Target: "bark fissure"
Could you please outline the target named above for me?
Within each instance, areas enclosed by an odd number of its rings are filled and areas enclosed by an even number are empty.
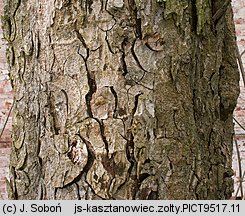
[[[139,60],[134,50],[135,48],[135,44],[137,40],[136,38],[133,42],[131,49],[132,54],[134,59],[139,67],[139,68],[145,72],[140,80],[142,80],[145,74],[146,73],[150,73],[148,71],[144,69]]]
[[[116,92],[113,86],[110,86],[111,93],[113,94],[115,102],[114,101],[115,105],[113,113],[113,118],[117,118],[117,114],[118,104],[118,97]]]
[[[129,73],[127,67],[127,65],[125,59],[125,55],[124,51],[121,51],[122,54],[121,55],[120,61],[123,72],[122,75],[125,76]]]
[[[100,128],[100,134],[105,145],[105,148],[108,161],[109,160],[108,156],[109,150],[109,144],[106,138],[105,133],[105,129],[104,125],[103,120],[101,120],[94,118],[99,124]]]
[[[197,32],[198,20],[197,11],[196,6],[197,8],[196,4],[196,0],[191,0],[191,5],[192,11],[191,9],[192,15],[192,20],[191,18],[192,27],[192,31],[196,32],[195,33]]]
[[[82,58],[83,60],[85,65],[87,78],[88,82],[89,90],[87,94],[85,96],[87,108],[87,112],[89,117],[93,118],[93,115],[91,105],[90,103],[92,99],[93,94],[95,93],[97,88],[96,86],[96,82],[93,75],[89,70],[88,66],[87,61],[89,57],[89,49],[86,44],[84,39],[83,38],[80,33],[77,33],[78,37],[79,35],[79,40],[81,41],[83,45],[86,49],[86,57],[83,56],[78,49],[78,53]],[[79,48],[80,50],[80,47]]]
[[[226,11],[227,10],[230,3],[230,0],[221,1],[219,0],[216,0],[212,1],[212,20],[215,25],[221,18],[222,17],[225,15]]]
[[[91,105],[90,103],[92,99],[93,94],[95,93],[97,88],[96,87],[96,83],[94,79],[92,77],[89,71],[88,70],[87,68],[87,76],[89,88],[90,88],[88,93],[87,93],[85,97],[86,101],[87,108],[87,112],[89,116],[89,117],[93,118],[93,115]]]
[[[106,35],[105,39],[107,46],[109,50],[112,54],[115,54],[115,52],[113,51],[108,38],[108,31],[106,31]]]

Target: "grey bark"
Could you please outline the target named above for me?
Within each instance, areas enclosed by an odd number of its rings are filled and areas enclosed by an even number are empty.
[[[44,0],[5,0],[5,14],[2,19],[5,38],[8,42],[7,56],[10,67],[10,74],[15,94],[15,102],[13,118],[13,141],[11,157],[11,179],[8,184],[9,198],[16,199],[228,199],[233,191],[232,170],[232,139],[233,131],[232,114],[239,91],[239,74],[236,63],[234,26],[230,1],[190,0],[179,1],[175,0]]]

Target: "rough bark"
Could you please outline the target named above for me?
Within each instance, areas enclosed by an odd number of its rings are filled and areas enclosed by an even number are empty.
[[[10,67],[10,75],[15,93],[13,121],[13,141],[10,170],[9,196],[13,199],[225,199],[232,195],[233,186],[231,164],[232,156],[232,141],[233,129],[232,116],[239,90],[238,84],[239,76],[235,55],[235,36],[230,1],[210,0],[79,0],[6,0],[3,21],[5,38],[8,42],[7,56]]]

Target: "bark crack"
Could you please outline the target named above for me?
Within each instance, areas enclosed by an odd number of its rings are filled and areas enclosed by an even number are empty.
[[[126,46],[127,40],[129,39],[125,38],[124,38],[121,44],[121,50],[120,48],[121,55],[120,60],[120,64],[122,68],[121,69],[123,70],[123,74],[121,75],[125,76],[129,73],[127,68],[127,64],[125,58],[126,58],[124,46]]]
[[[121,51],[122,54],[120,59],[120,63],[123,71],[122,75],[125,76],[129,73],[127,67],[127,65],[125,59],[125,52],[123,51]]]
[[[135,98],[134,108],[132,109],[132,113],[131,126],[133,122],[134,115],[136,112],[138,106],[139,98],[142,94],[143,96],[143,93],[140,93],[136,95]]]
[[[82,134],[78,133],[74,135],[76,135],[80,138],[85,145],[86,145],[88,153],[87,160],[87,162],[83,169],[77,177],[73,179],[70,183],[67,184],[63,187],[61,188],[66,188],[70,186],[75,184],[76,188],[77,188],[76,193],[78,199],[80,200],[81,198],[79,190],[79,185],[76,183],[79,182],[81,180],[84,174],[86,175],[91,168],[94,162],[96,157],[95,150],[93,148],[92,144],[82,136],[80,135]],[[92,186],[85,180],[85,181],[89,186],[92,191]],[[67,175],[67,171],[64,176],[64,180],[65,182],[65,176]],[[69,153],[68,151],[68,156],[70,159]],[[55,188],[56,191],[59,188]],[[64,182],[62,183],[64,184]]]
[[[91,143],[80,134],[79,133],[75,135],[79,136],[82,141],[83,141],[87,148],[88,152],[88,158],[87,163],[84,167],[81,174],[83,173],[87,173],[91,168],[93,164],[95,159],[96,159],[96,156],[95,151]]]
[[[148,72],[149,73],[146,69],[144,69],[139,60],[134,50],[137,39],[136,38],[133,42],[131,49],[131,52],[133,57],[137,64],[139,68],[145,72],[143,75],[143,77],[140,79],[142,80],[145,74],[146,73]]]
[[[209,83],[210,89],[212,93],[213,96],[215,93],[215,92],[212,86],[212,80],[213,76],[217,73],[215,72],[213,72],[210,77],[209,79]]]
[[[97,87],[94,75],[91,71],[89,71],[88,65],[87,61],[89,57],[89,49],[84,39],[80,33],[76,30],[75,31],[76,33],[78,38],[81,42],[86,50],[86,57],[85,57],[78,51],[78,53],[82,58],[85,64],[85,68],[86,68],[88,82],[89,90],[87,94],[85,96],[86,103],[88,116],[91,118],[95,119],[98,123],[99,124],[101,137],[105,145],[105,148],[107,153],[107,157],[108,157],[109,149],[109,145],[104,132],[105,128],[104,129],[103,119],[102,121],[97,118],[94,117],[93,114],[91,106],[91,102],[93,94],[97,91]]]
[[[83,62],[87,61],[87,60],[89,56],[89,49],[86,43],[84,38],[83,37],[77,29],[75,29],[75,32],[77,37],[82,44],[83,46],[86,50],[86,56],[85,57],[81,54],[80,54],[79,50],[80,52],[80,48],[79,46],[78,53],[83,59],[85,61]]]
[[[92,14],[92,8],[91,7],[93,3],[93,0],[85,0],[85,4],[86,12],[90,14],[91,12]]]
[[[106,0],[105,5],[105,10],[108,14],[112,16],[112,17],[115,22],[116,24],[117,22],[117,21],[114,15],[115,14],[113,14],[109,11],[107,7],[108,5],[108,0]],[[116,25],[114,24],[112,28],[110,30]]]
[[[177,110],[174,109],[173,114],[173,121],[175,126],[178,131],[182,131],[181,130],[178,126],[176,120],[176,116]]]
[[[77,197],[78,198],[76,199],[81,200],[80,189],[78,184],[76,182],[75,185],[76,189],[75,187],[76,192],[75,190]]]
[[[107,46],[109,50],[112,54],[116,54],[115,53],[112,49],[112,48],[108,39],[108,31],[106,31],[105,41],[106,41]]]
[[[196,0],[191,0],[192,16],[191,22],[192,26],[192,32],[193,30],[196,34],[197,32],[198,20],[197,11],[196,4]]]
[[[100,129],[100,133],[103,141],[105,145],[105,149],[107,154],[106,154],[109,161],[108,153],[109,155],[109,144],[106,138],[105,133],[105,129],[103,121],[104,120],[100,120],[96,118],[93,118],[99,123]]]
[[[162,49],[163,50],[158,50],[151,47],[147,41],[145,44],[145,45],[148,49],[154,52],[162,52],[164,50]],[[165,43],[164,41],[163,44]]]
[[[136,5],[135,0],[128,0],[124,3],[126,3],[127,7],[132,19],[134,20],[134,26],[133,24],[134,29],[134,33],[136,38],[142,39],[141,21],[141,18],[138,18],[137,14],[140,10],[139,11]]]
[[[93,78],[88,70],[87,66],[86,65],[87,75],[88,83],[89,87],[89,91],[88,92],[85,96],[87,108],[87,112],[89,116],[89,117],[93,118],[93,115],[91,105],[92,96],[96,91],[97,89],[95,79]]]
[[[114,98],[115,102],[114,100],[115,105],[113,113],[113,118],[116,118],[117,117],[117,113],[118,101],[118,97],[116,92],[113,86],[110,86],[111,93],[113,94]]]
[[[78,48],[78,52],[77,52],[82,58],[84,62],[87,74],[88,83],[89,89],[88,93],[85,96],[86,103],[87,109],[87,113],[89,117],[93,118],[93,115],[91,105],[90,103],[92,99],[92,95],[96,92],[97,88],[95,78],[92,72],[90,72],[88,66],[87,61],[89,57],[89,49],[84,39],[80,33],[76,30],[75,31],[78,38],[79,39],[86,50],[86,56],[84,57],[80,52],[80,47]]]

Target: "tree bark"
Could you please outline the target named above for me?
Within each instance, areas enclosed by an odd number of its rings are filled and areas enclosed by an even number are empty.
[[[233,191],[232,170],[232,143],[233,129],[232,114],[239,92],[239,74],[236,61],[234,26],[230,1],[216,0],[212,1],[206,0],[83,0],[5,0],[5,14],[2,20],[4,28],[4,36],[8,43],[7,57],[10,67],[10,75],[15,93],[13,121],[13,140],[10,169],[11,179],[8,185],[10,198],[15,199],[228,199]]]

